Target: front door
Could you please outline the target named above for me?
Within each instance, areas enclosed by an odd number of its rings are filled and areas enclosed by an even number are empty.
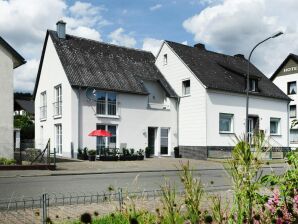
[[[248,132],[247,130],[248,136],[248,140],[249,144],[253,144],[252,143],[254,131],[254,118],[248,118]]]
[[[148,147],[152,149],[152,151],[151,151],[154,156],[155,153],[155,148],[156,132],[156,128],[150,127],[148,127]]]

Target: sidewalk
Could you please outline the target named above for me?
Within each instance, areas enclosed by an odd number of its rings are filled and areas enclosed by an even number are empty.
[[[57,170],[53,171],[47,170],[20,170],[4,171],[0,171],[0,178],[19,177],[46,176],[71,175],[94,174],[119,173],[145,172],[166,171],[178,171],[180,168],[180,162],[187,163],[185,162],[189,161],[191,166],[194,170],[209,170],[224,169],[222,163],[218,162],[211,161],[205,160],[197,160],[181,158],[182,159],[177,159],[169,157],[162,157],[160,158],[154,158],[146,159],[142,161],[97,161],[91,162],[87,161],[67,162],[63,162],[57,163]],[[283,167],[286,165],[284,164],[272,164],[271,167]],[[271,166],[263,166],[265,167],[269,167]]]

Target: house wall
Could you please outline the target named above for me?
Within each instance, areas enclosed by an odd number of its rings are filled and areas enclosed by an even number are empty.
[[[52,151],[56,146],[55,141],[55,130],[54,125],[61,123],[62,125],[62,146],[63,156],[70,156],[71,152],[72,132],[73,134],[72,125],[72,99],[73,95],[72,90],[64,71],[61,63],[57,54],[51,38],[49,36],[44,57],[43,66],[41,72],[35,99],[35,138],[36,148],[43,149],[46,145],[48,139],[51,139],[51,147]],[[61,84],[62,88],[62,116],[54,118],[54,110],[53,103],[55,102],[54,95],[54,87]],[[40,120],[40,94],[45,90],[47,94],[47,115],[46,120]]]
[[[1,113],[0,120],[0,157],[13,158],[13,100],[13,60],[10,54],[1,46],[0,47],[0,80],[1,78],[0,85],[0,98],[1,104],[0,115]]]
[[[172,87],[180,97],[179,114],[179,146],[206,146],[206,91],[204,87],[197,78],[188,68],[169,46],[165,42],[161,49],[159,54],[156,59],[156,64],[159,69]],[[182,81],[190,78],[190,96],[182,96]],[[163,61],[164,54],[167,54],[167,64],[164,66]]]
[[[173,154],[173,149],[177,144],[177,105],[175,99],[169,99],[168,101],[170,106],[170,110],[162,110],[148,109],[148,96],[122,93],[117,93],[118,109],[119,116],[115,118],[103,117],[96,116],[96,102],[88,100],[85,94],[85,90],[74,89],[74,91],[80,98],[81,124],[80,132],[81,140],[77,139],[78,135],[74,134],[73,137],[73,142],[80,141],[80,148],[87,147],[90,149],[96,149],[96,137],[89,137],[88,134],[95,129],[97,124],[108,124],[117,125],[117,147],[119,148],[122,143],[126,144],[128,148],[134,148],[135,150],[144,149],[148,146],[148,127],[157,127],[156,140],[156,144],[157,150],[155,150],[155,155],[159,156],[160,136],[160,128],[170,128],[169,139],[169,144],[170,150],[168,151],[168,155]],[[78,105],[77,101],[72,105]],[[73,125],[76,122],[74,116]],[[74,145],[78,146],[78,142]],[[77,111],[78,109],[73,110]]]
[[[243,138],[245,131],[246,99],[245,95],[235,94],[231,93],[208,90],[207,99],[207,146],[234,146],[235,144],[236,136]],[[267,137],[269,137],[270,144],[274,147],[288,147],[288,102],[286,101],[260,97],[250,96],[249,103],[249,115],[257,115],[259,118],[259,129],[264,130]],[[219,113],[228,113],[234,115],[233,124],[234,134],[223,134],[219,133]],[[275,118],[280,118],[280,135],[276,136],[270,136],[270,117]]]
[[[290,82],[296,81],[296,85],[298,85],[298,64],[291,59],[290,59],[281,70],[273,81],[273,83],[277,86],[286,94],[287,94],[287,83]],[[295,95],[288,95],[293,101],[290,102],[290,105],[296,105],[296,111],[298,108],[298,94],[293,94]],[[290,147],[295,148],[297,148],[298,146],[298,142],[296,143],[290,143]],[[297,69],[285,72],[282,70],[285,68],[293,68],[293,67]],[[290,118],[289,121],[289,126],[291,126],[291,124],[294,118]],[[298,126],[296,126],[292,129],[298,129]],[[297,120],[297,116],[296,114],[296,118]]]

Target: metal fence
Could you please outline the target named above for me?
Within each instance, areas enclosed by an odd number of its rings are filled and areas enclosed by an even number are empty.
[[[101,193],[68,193],[64,194],[60,193],[56,193],[44,194],[39,197],[33,198],[27,198],[0,201],[0,223],[27,223],[46,223],[50,220],[55,223],[63,223],[78,220],[81,214],[85,212],[92,214],[101,215],[113,212],[116,210],[120,211],[125,207],[125,203],[129,200],[135,200],[139,207],[145,206],[146,209],[154,211],[156,207],[160,205],[160,200],[156,200],[161,197],[161,190],[127,192],[120,188],[116,191]],[[181,196],[184,192],[181,190],[176,192]]]

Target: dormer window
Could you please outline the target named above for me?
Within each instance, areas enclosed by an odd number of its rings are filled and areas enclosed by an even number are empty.
[[[168,60],[167,55],[168,54],[164,54],[163,61],[163,65],[167,65]]]
[[[256,79],[249,79],[249,91],[254,92],[256,92],[258,88],[257,86],[257,82],[258,83]]]

